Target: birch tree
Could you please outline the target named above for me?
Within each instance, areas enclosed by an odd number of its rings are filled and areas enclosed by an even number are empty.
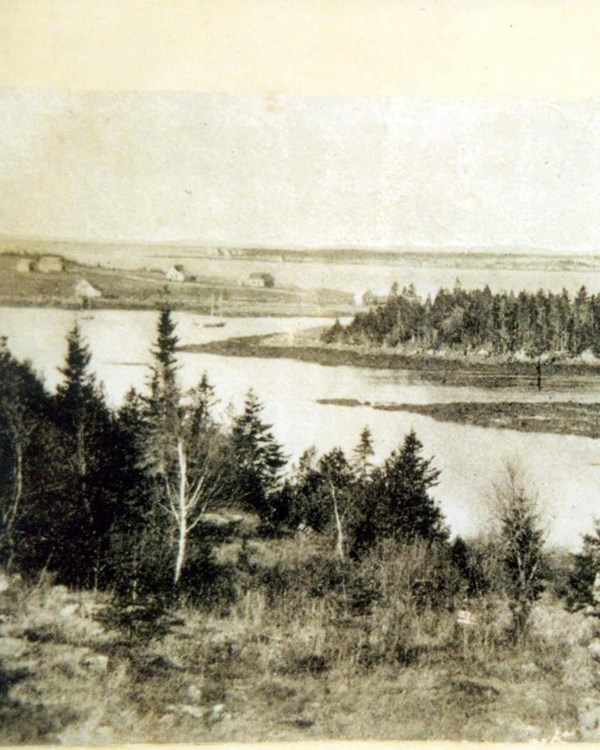
[[[211,413],[215,393],[204,374],[197,387],[188,393],[183,393],[177,382],[176,352],[178,341],[170,311],[165,310],[159,316],[157,343],[153,352],[155,357],[146,409],[144,457],[145,468],[155,480],[156,500],[168,520],[169,534],[173,548],[172,582],[175,588],[180,583],[188,556],[191,536],[211,504],[223,496],[224,463],[220,454],[223,439]]]

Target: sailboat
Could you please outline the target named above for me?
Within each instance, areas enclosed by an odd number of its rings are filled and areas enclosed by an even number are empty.
[[[222,320],[215,319],[215,296],[213,292],[211,299],[211,320],[204,323],[203,326],[206,328],[221,328],[226,325],[226,321]]]

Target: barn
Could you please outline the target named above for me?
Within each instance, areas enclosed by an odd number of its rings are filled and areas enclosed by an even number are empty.
[[[61,256],[51,255],[47,255],[41,257],[36,266],[36,270],[42,273],[61,273],[64,269],[64,260]]]
[[[34,260],[30,258],[20,258],[17,262],[15,268],[16,272],[24,274],[29,273],[34,269],[35,265]]]

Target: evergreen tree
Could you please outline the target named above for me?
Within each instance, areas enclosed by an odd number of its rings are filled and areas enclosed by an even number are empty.
[[[374,454],[372,435],[368,426],[365,426],[361,432],[359,442],[354,450],[354,463],[356,470],[357,476],[360,481],[365,481],[368,477],[372,468],[371,460]]]
[[[358,526],[355,552],[362,553],[384,539],[391,539],[397,542],[404,542],[419,538],[432,542],[445,541],[448,534],[441,511],[428,491],[437,484],[440,472],[432,466],[432,459],[424,459],[421,455],[423,446],[412,429],[406,436],[400,449],[392,452],[382,467],[374,470],[366,488],[361,521]]]
[[[533,603],[543,591],[542,549],[544,541],[544,534],[540,524],[535,496],[526,490],[520,471],[514,464],[507,464],[502,481],[494,486],[494,509],[499,523],[498,541],[513,618],[513,635],[516,640],[525,632]]]
[[[343,561],[353,546],[353,538],[359,514],[361,489],[355,467],[350,463],[341,449],[336,447],[317,460],[316,451],[312,446],[301,456],[289,487],[291,495],[292,519],[295,523],[307,526],[317,532],[333,535],[335,554]]]
[[[594,522],[594,532],[590,534],[585,534],[583,538],[583,546],[581,552],[572,556],[572,569],[569,576],[566,600],[569,608],[575,610],[587,605],[598,604],[593,597],[593,586],[597,575],[600,571],[600,522],[597,518]]]
[[[35,537],[26,535],[25,523],[35,515],[42,500],[40,495],[52,480],[54,452],[56,437],[51,418],[51,398],[29,363],[18,362],[10,353],[5,339],[0,339],[0,564],[9,569],[14,566],[22,566],[27,560],[27,551],[35,542]]]
[[[126,395],[117,416],[121,439],[118,449],[121,453],[127,472],[121,490],[121,505],[111,533],[109,557],[111,584],[119,596],[135,602],[145,591],[146,584],[156,571],[154,564],[152,570],[148,570],[148,560],[155,559],[156,548],[161,545],[155,541],[158,529],[152,501],[152,482],[143,467],[146,400],[132,387]],[[130,543],[135,538],[135,544]]]
[[[104,557],[125,466],[114,446],[119,443],[117,428],[93,375],[89,371],[91,353],[82,338],[80,329],[76,324],[67,336],[67,353],[65,365],[61,370],[63,381],[58,387],[55,399],[55,420],[59,429],[60,441],[67,459],[58,469],[60,498],[49,515],[55,541],[54,566],[65,581],[87,585],[102,583]]]
[[[223,497],[225,461],[222,435],[211,415],[213,391],[204,374],[199,385],[188,394],[183,394],[177,382],[176,350],[178,341],[170,311],[164,309],[159,316],[156,346],[153,350],[155,362],[150,383],[150,394],[146,401],[142,463],[153,484],[154,505],[152,514],[164,527],[162,548],[156,551],[161,559],[167,551],[171,561],[173,589],[179,586],[191,551],[194,535],[207,508]]]
[[[281,447],[276,441],[271,430],[271,425],[265,423],[262,418],[263,406],[254,391],[250,390],[246,397],[242,414],[235,418],[232,431],[232,474],[235,494],[257,512],[265,528],[273,528],[278,511],[278,504],[281,499],[280,495],[282,470],[287,462]]]

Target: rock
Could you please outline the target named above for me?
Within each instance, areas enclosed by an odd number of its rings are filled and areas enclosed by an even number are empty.
[[[225,716],[225,706],[222,704],[217,704],[213,706],[208,719],[211,723],[216,723],[224,720]]]
[[[201,689],[197,685],[193,684],[188,687],[187,691],[187,695],[190,700],[195,701],[199,701],[201,697]]]
[[[173,715],[175,714],[186,715],[196,719],[202,719],[206,713],[204,707],[187,704],[173,704],[165,707],[166,715]]]
[[[181,705],[181,713],[192,717],[193,718],[199,719],[203,718],[204,714],[204,710],[200,707],[191,705]]]

